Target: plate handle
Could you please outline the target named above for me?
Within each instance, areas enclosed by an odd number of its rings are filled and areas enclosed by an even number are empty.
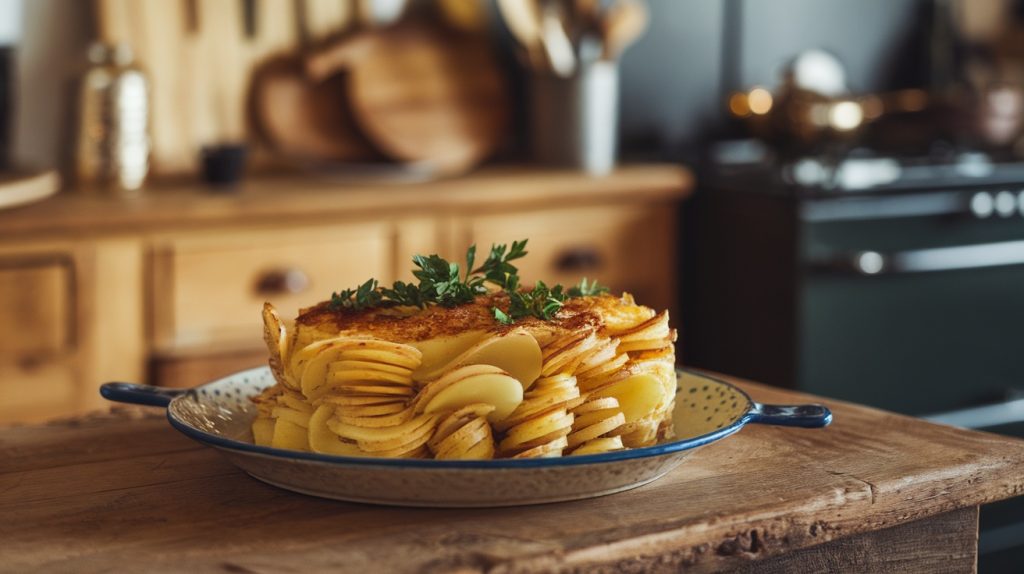
[[[172,399],[187,393],[189,389],[178,389],[120,382],[108,382],[100,386],[100,393],[105,399],[113,401],[133,404],[164,407],[168,406]]]
[[[832,422],[832,413],[826,406],[815,404],[793,405],[768,405],[755,402],[751,412],[751,422],[764,424],[810,428],[819,428],[827,426]]]

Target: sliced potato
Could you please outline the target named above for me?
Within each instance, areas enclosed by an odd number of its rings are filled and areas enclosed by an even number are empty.
[[[580,363],[598,348],[601,342],[595,333],[590,333],[583,337],[575,339],[549,356],[545,357],[541,375],[550,376],[559,373],[573,374]]]
[[[501,369],[520,382],[523,389],[529,388],[540,374],[542,357],[539,345],[532,335],[523,330],[516,330],[508,333],[491,336],[477,343],[442,367],[432,372],[422,373],[423,380],[428,380],[455,369],[469,365],[491,365]]]
[[[622,343],[645,340],[660,340],[670,336],[670,332],[668,311],[666,310],[646,321],[633,327],[626,331],[618,333],[617,337]]]
[[[429,417],[407,434],[393,437],[358,441],[359,447],[363,450],[373,454],[383,451],[405,449],[410,451],[425,445],[433,433],[437,421],[437,417]]]
[[[329,403],[341,406],[364,406],[373,405],[396,404],[394,403],[402,404],[404,399],[400,397],[388,396],[373,396],[351,395],[339,394],[339,395],[324,396],[323,401]]]
[[[511,458],[548,458],[561,456],[563,451],[567,446],[567,439],[563,436],[551,442],[516,454]]]
[[[318,453],[345,456],[359,456],[363,453],[354,442],[345,442],[327,426],[327,422],[334,416],[334,407],[327,404],[321,404],[309,419],[308,442],[311,450]]]
[[[584,443],[600,437],[606,434],[614,431],[625,423],[625,417],[623,413],[615,411],[606,417],[581,428],[569,434],[567,438],[569,448],[573,448]]]
[[[493,459],[496,455],[494,441],[492,437],[489,437],[482,440],[472,447],[464,452],[460,458],[463,460],[484,460]]]
[[[317,398],[323,394],[331,363],[349,360],[376,362],[408,369],[412,369],[419,364],[420,351],[407,345],[374,339],[350,337],[338,337],[330,339],[318,341],[304,347],[295,352],[290,362],[291,374],[296,380],[300,381],[304,395],[310,398]]]
[[[639,340],[620,343],[618,349],[622,352],[634,353],[637,352],[647,352],[671,349],[672,345],[672,341],[664,339],[654,339],[652,340]]]
[[[618,352],[617,348],[619,344],[617,340],[601,337],[598,342],[598,345],[585,356],[582,359],[574,371],[575,374],[583,373],[615,359]]]
[[[412,386],[412,379],[406,375],[397,374],[377,369],[338,369],[332,366],[329,373],[328,380],[330,385],[334,385],[339,383],[358,382],[375,383],[379,382],[395,384],[405,386]]]
[[[573,422],[573,415],[562,409],[556,409],[545,414],[528,420],[508,430],[504,438],[498,447],[504,451],[517,449],[520,445],[552,433],[565,430],[563,434],[568,434]]]
[[[278,399],[279,404],[300,412],[312,413],[315,409],[310,403],[306,402],[302,396],[292,391],[288,391],[280,395]]]
[[[437,417],[433,415],[420,415],[402,424],[384,428],[371,428],[348,424],[336,419],[329,420],[326,424],[334,432],[344,438],[360,442],[383,442],[410,436],[419,431],[422,427],[430,425],[430,430],[433,430],[432,422],[436,421]],[[401,440],[398,444],[405,444]]]
[[[413,443],[408,445],[403,445],[394,449],[371,452],[364,452],[363,456],[382,458],[416,458],[420,459],[429,457],[430,453],[425,444],[421,443]]]
[[[436,451],[442,441],[467,423],[474,419],[483,419],[496,408],[492,405],[481,403],[474,403],[456,410],[447,416],[440,420],[433,436],[427,444],[432,450]]]
[[[386,363],[369,361],[348,359],[346,360],[339,360],[331,365],[331,371],[348,370],[364,370],[369,369],[386,372],[397,375],[401,375],[408,380],[412,372],[409,368],[397,365]]]
[[[464,425],[441,441],[434,452],[436,459],[458,459],[473,446],[484,440],[491,440],[491,428],[484,418],[473,418]]]
[[[594,411],[598,411],[608,409],[617,409],[619,406],[618,400],[613,397],[597,397],[587,401],[574,409],[573,412],[576,416],[578,424],[580,421],[580,416]]]
[[[421,412],[427,403],[437,394],[451,385],[465,378],[485,374],[506,374],[500,368],[490,365],[468,365],[448,372],[438,379],[432,381],[425,384],[416,397]]]
[[[336,346],[342,338],[327,339],[319,340],[304,346],[300,346],[291,352],[286,368],[286,375],[295,382],[301,381],[302,374],[307,363],[323,350]]]
[[[620,353],[610,360],[586,371],[577,373],[577,381],[581,389],[585,391],[591,391],[619,378],[622,378],[623,372],[629,361],[629,355],[625,353]]]
[[[271,446],[274,432],[275,422],[273,418],[258,417],[253,420],[252,429],[254,440],[254,444],[261,446]]]
[[[655,444],[657,440],[657,432],[660,422],[653,417],[649,417],[628,425],[625,425],[615,432],[620,435],[624,445],[629,448],[634,448],[648,446]]]
[[[336,391],[343,394],[358,395],[390,396],[405,397],[412,396],[414,391],[409,387],[394,385],[347,385],[336,388]]]
[[[613,436],[594,439],[581,445],[569,454],[576,455],[599,454],[607,452],[611,452],[625,449],[624,444],[619,436]]]
[[[411,405],[395,413],[372,415],[367,415],[355,416],[351,414],[346,414],[339,406],[339,412],[336,418],[343,423],[357,426],[379,428],[397,426],[405,423],[411,420],[416,413]]]
[[[415,381],[422,382],[437,378],[454,359],[479,342],[487,335],[485,331],[468,331],[454,335],[448,335],[410,343],[421,352],[422,358],[420,365],[413,373],[412,377]]]
[[[561,438],[565,438],[571,431],[571,427],[565,427],[552,432],[516,445],[513,448],[503,449],[502,452],[508,455],[513,455],[517,453],[553,442]]]
[[[308,428],[311,413],[296,410],[283,406],[279,406],[272,409],[271,416],[276,419],[281,419],[286,420],[304,428]]]
[[[367,361],[398,366],[413,371],[419,366],[421,356],[416,348],[406,345],[393,344],[394,348],[375,348],[367,347],[346,349],[340,357],[344,360],[354,360]]]
[[[656,377],[645,374],[631,376],[621,381],[612,384],[595,392],[594,397],[613,397],[617,399],[624,415],[626,424],[642,419],[652,413],[664,400],[664,386]]]
[[[538,379],[533,388],[526,394],[522,403],[508,416],[495,422],[495,428],[500,431],[506,430],[529,419],[556,408],[572,408],[568,405],[581,397],[574,377],[567,375],[554,375],[556,376]]]
[[[278,448],[305,451],[309,451],[308,434],[307,429],[288,420],[279,418],[276,419],[271,442],[271,447]]]
[[[377,404],[361,405],[339,405],[329,401],[325,401],[326,404],[336,404],[339,415],[358,417],[378,417],[387,415],[391,415],[405,411],[409,407],[403,399],[398,401]]]
[[[287,385],[284,369],[286,353],[287,333],[284,325],[273,306],[269,302],[265,302],[262,313],[264,325],[264,340],[269,352],[269,365],[276,380],[283,385]]]
[[[500,420],[508,416],[523,400],[523,386],[517,379],[502,373],[485,373],[462,378],[435,394],[423,407],[425,413],[439,413],[457,409],[475,403],[484,403],[496,407],[487,417],[491,421]]]

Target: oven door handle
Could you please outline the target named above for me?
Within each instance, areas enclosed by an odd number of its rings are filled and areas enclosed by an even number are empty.
[[[1024,422],[1024,398],[1017,398],[1002,402],[938,413],[922,417],[926,420],[937,423],[972,429],[979,429]]]
[[[935,272],[1019,265],[1024,265],[1024,240],[1010,241],[909,250],[884,253],[873,251],[863,251],[844,253],[809,261],[808,269],[816,273],[837,273],[869,276],[927,272]]]

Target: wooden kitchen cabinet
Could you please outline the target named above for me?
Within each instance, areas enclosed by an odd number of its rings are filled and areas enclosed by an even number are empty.
[[[31,421],[76,414],[102,406],[94,382],[117,376],[136,380],[144,376],[141,259],[137,242],[120,239],[97,238],[90,242],[55,240],[0,243],[0,317],[4,325],[0,332],[0,422]]]
[[[690,191],[690,174],[675,165],[626,166],[603,179],[566,171],[501,167],[453,180],[390,186],[341,186],[329,182],[289,177],[254,179],[236,194],[210,194],[200,185],[155,185],[135,201],[67,193],[26,208],[0,213],[0,393],[0,424],[75,414],[104,406],[96,388],[109,379],[191,386],[236,370],[265,363],[259,307],[268,299],[288,318],[336,291],[374,277],[383,282],[410,278],[411,255],[436,252],[459,261],[473,241],[484,251],[493,243],[528,238],[530,255],[520,266],[525,279],[572,284],[585,276],[633,293],[642,303],[674,309],[676,300],[675,207]]]
[[[375,277],[382,281],[391,281],[393,265],[390,227],[381,222],[358,222],[345,225],[208,232],[197,235],[173,236],[156,242],[151,256],[154,342],[159,348],[168,349],[248,340],[262,335],[253,317],[259,317],[264,301],[271,300],[284,317],[294,316],[299,308],[323,298],[332,291]]]
[[[74,412],[76,384],[73,364],[78,343],[76,291],[72,273],[75,267],[70,251],[54,246],[30,247],[21,252],[10,252],[0,255],[0,317],[4,325],[0,331],[0,418],[35,418],[40,411]]]
[[[627,291],[635,295],[640,302],[658,308],[673,308],[675,253],[673,235],[675,213],[668,210],[659,210],[643,204],[585,206],[470,217],[465,222],[466,229],[460,247],[475,243],[482,247],[526,237],[530,239],[529,256],[516,264],[525,283],[529,284],[539,279],[547,283],[576,284],[582,278],[596,279],[616,292]]]

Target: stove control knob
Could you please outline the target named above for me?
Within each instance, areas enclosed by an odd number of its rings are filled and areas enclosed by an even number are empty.
[[[1013,194],[1009,191],[1000,191],[995,198],[995,210],[1001,217],[1006,218],[1013,216],[1017,211],[1017,201]]]
[[[991,193],[983,191],[975,193],[971,198],[970,203],[970,208],[974,215],[979,218],[988,218],[993,214],[995,207],[995,201]]]

